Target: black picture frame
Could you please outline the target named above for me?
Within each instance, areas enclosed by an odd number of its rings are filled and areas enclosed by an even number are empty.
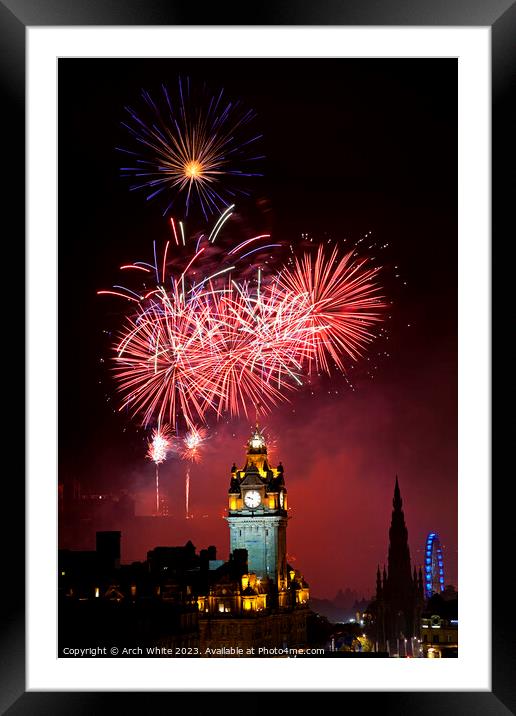
[[[4,130],[3,157],[8,176],[2,192],[7,214],[17,219],[12,225],[9,242],[23,254],[25,227],[24,166],[25,124],[25,30],[27,26],[119,25],[204,25],[323,25],[490,26],[492,33],[492,232],[500,255],[514,201],[510,183],[504,180],[514,168],[514,111],[511,107],[511,80],[515,72],[516,38],[516,6],[512,0],[449,0],[435,4],[424,0],[383,0],[329,0],[303,4],[290,0],[284,0],[276,6],[265,3],[213,3],[201,8],[197,4],[166,0],[100,0],[0,0],[0,77]],[[110,692],[26,692],[25,688],[24,535],[24,483],[19,468],[4,483],[5,514],[8,510],[13,519],[0,521],[3,534],[5,582],[2,589],[4,606],[0,613],[2,647],[0,653],[0,710],[13,716],[24,714],[95,714],[121,707],[121,698],[130,698],[131,708],[149,708],[149,699],[162,701],[168,709],[176,695],[164,693],[149,694]],[[492,491],[493,517],[492,526],[492,692],[353,692],[343,695],[345,709],[367,707],[400,714],[501,714],[515,713],[516,703],[514,680],[514,641],[509,634],[513,619],[510,596],[505,582],[511,568],[507,565],[512,506],[505,496],[504,474],[493,470]],[[508,261],[493,262],[498,279],[492,298],[495,307],[501,308],[502,292],[508,276]],[[493,452],[502,463],[502,446],[511,445],[507,427],[492,440]],[[494,350],[494,377],[505,374],[503,352]],[[501,378],[493,379],[493,407],[501,403]],[[226,695],[214,693],[209,695],[211,708]],[[287,695],[277,694],[283,703]]]

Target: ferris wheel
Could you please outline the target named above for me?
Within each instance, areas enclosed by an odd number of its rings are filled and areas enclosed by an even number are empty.
[[[444,591],[444,578],[443,555],[439,537],[436,533],[432,532],[428,536],[426,541],[425,558],[425,594],[426,598],[430,598],[434,594],[438,594]]]

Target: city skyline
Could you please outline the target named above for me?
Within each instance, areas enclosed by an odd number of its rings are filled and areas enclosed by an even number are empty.
[[[229,553],[225,505],[220,505],[220,513],[215,510],[220,502],[213,490],[205,491],[200,474],[206,466],[202,463],[191,466],[192,480],[192,512],[189,519],[185,519],[184,504],[184,465],[178,458],[171,457],[162,472],[162,490],[167,503],[168,519],[155,516],[155,493],[151,469],[145,465],[141,477],[141,488],[132,494],[126,489],[110,494],[116,500],[126,494],[134,500],[135,517],[146,518],[145,524],[152,527],[141,540],[136,536],[137,530],[133,528],[129,533],[124,529],[124,518],[114,517],[111,525],[122,530],[122,562],[127,564],[145,559],[148,551],[161,544],[183,544],[190,540],[201,550],[211,544],[216,545],[220,554],[227,558]],[[369,530],[378,540],[376,544],[371,541],[361,550],[361,567],[364,560],[373,568],[387,564],[387,535],[391,517],[391,499],[396,477],[385,488],[391,491],[390,498],[376,510],[369,510]],[[368,599],[374,594],[374,576],[354,580],[352,575],[360,573],[346,567],[334,571],[332,580],[326,579],[327,589],[316,589],[312,596],[332,600],[340,590],[347,588],[355,590]],[[401,483],[404,499],[411,561],[415,566],[424,568],[426,546],[429,532],[437,531],[432,518],[418,525],[411,515],[411,508],[406,496],[406,487]],[[292,520],[289,520],[290,543],[302,545],[305,531],[302,519],[310,519],[311,510],[300,501],[301,511],[294,501]],[[446,583],[457,587],[457,580],[454,573],[455,561],[443,542]],[[304,485],[291,478],[289,466],[285,465],[289,475],[289,486],[293,482],[291,501],[310,487],[310,479],[304,480]],[[213,438],[206,459],[211,466],[229,463],[220,456],[216,458],[217,439]],[[305,553],[302,547],[294,551],[291,547],[288,551],[289,559],[295,564]],[[356,557],[355,546],[351,540],[352,549],[344,552],[347,563],[352,565]],[[303,563],[305,573],[314,575],[316,585],[324,582],[317,579],[317,571],[311,571],[309,559],[308,573]],[[81,546],[91,548],[94,541],[93,526],[88,541]],[[276,446],[271,464],[276,465],[281,459]],[[332,535],[322,535],[323,544],[331,545]],[[106,525],[106,520],[94,518],[92,524]],[[331,556],[334,564],[339,564],[339,554]],[[317,536],[310,533],[309,537],[320,542]],[[98,501],[97,508],[108,507]],[[322,560],[320,569],[325,570],[326,564]],[[242,466],[243,460],[236,459],[236,464]],[[236,435],[232,439],[236,444],[239,439]],[[238,446],[244,454],[243,444]],[[227,438],[221,440],[225,445]]]

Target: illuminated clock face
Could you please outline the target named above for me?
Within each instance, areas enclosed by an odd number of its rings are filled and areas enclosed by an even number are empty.
[[[280,507],[283,508],[284,504],[284,495],[283,491],[281,491],[279,497]]]
[[[247,491],[244,498],[245,505],[250,508],[255,508],[259,506],[261,501],[261,497],[259,492],[255,490]]]

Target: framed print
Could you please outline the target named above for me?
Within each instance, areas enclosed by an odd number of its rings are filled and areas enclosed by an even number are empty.
[[[17,150],[7,191],[10,205],[27,218],[27,475],[25,504],[20,480],[8,480],[9,502],[26,522],[26,581],[21,567],[23,531],[8,532],[12,564],[4,638],[3,709],[10,713],[97,711],[123,692],[201,692],[346,691],[346,698],[380,700],[389,709],[425,713],[429,702],[446,712],[505,714],[514,703],[507,669],[512,647],[504,637],[498,555],[506,538],[505,505],[490,469],[490,142],[492,126],[493,218],[501,226],[508,190],[500,178],[507,156],[509,82],[514,56],[514,7],[448,8],[446,17],[414,4],[409,19],[393,3],[383,16],[363,5],[305,14],[290,7],[254,17],[206,14],[204,25],[192,24],[188,12],[157,3],[113,12],[70,5],[34,9],[29,3],[4,3],[1,9],[9,148]],[[20,188],[23,111],[27,128],[26,202]],[[26,615],[19,607],[24,582]]]

